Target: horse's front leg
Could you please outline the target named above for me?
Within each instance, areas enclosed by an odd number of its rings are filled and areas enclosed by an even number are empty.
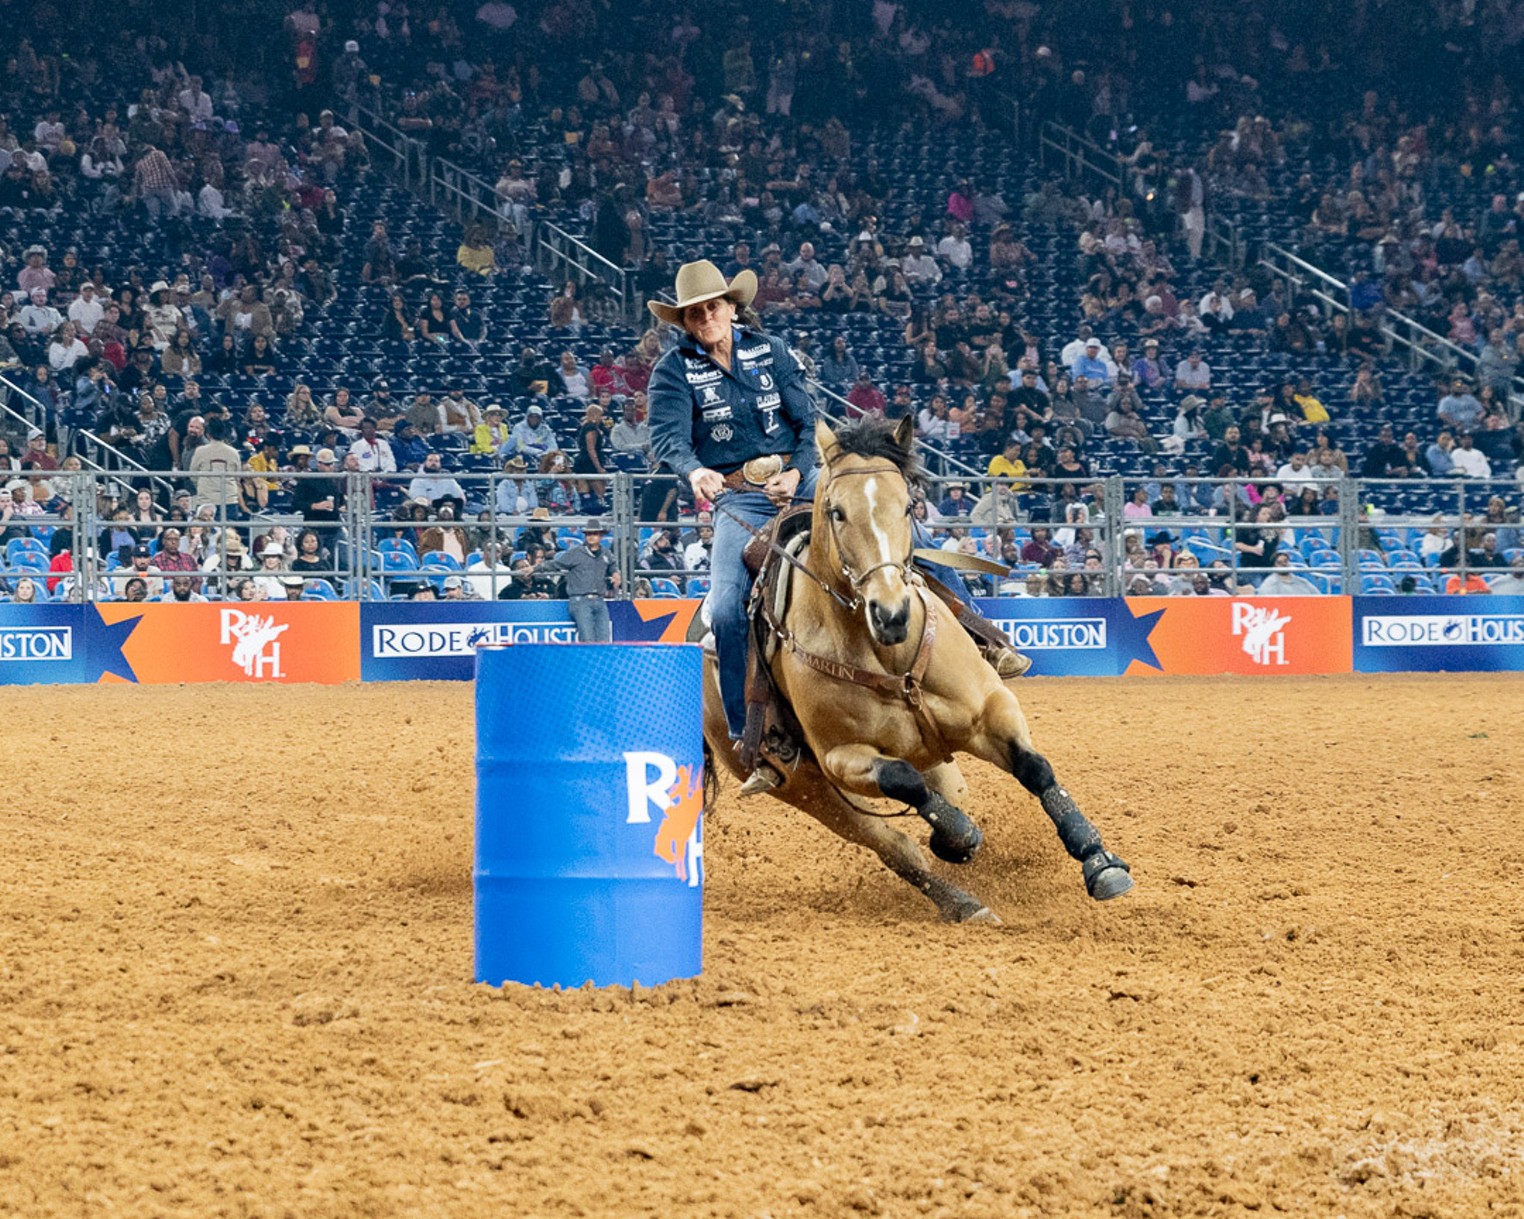
[[[865,796],[881,796],[905,802],[932,826],[929,847],[938,858],[950,863],[967,863],[982,845],[982,832],[965,813],[928,785],[925,776],[904,760],[886,757],[868,745],[844,745],[830,750],[821,761],[822,769],[833,782],[843,788]]]
[[[969,744],[969,751],[1014,775],[1030,793],[1037,797],[1055,826],[1060,839],[1070,856],[1081,863],[1083,878],[1089,895],[1096,900],[1107,900],[1126,894],[1134,885],[1127,862],[1105,848],[1099,832],[1079,808],[1067,789],[1059,784],[1047,759],[1034,749],[1026,720],[1014,695],[1002,690],[986,709],[983,729]]]

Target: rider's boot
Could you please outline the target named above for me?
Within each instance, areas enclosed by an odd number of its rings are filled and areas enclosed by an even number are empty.
[[[1012,645],[981,645],[981,652],[1002,681],[1010,680],[1024,675],[1032,666],[1032,659],[1016,650]]]

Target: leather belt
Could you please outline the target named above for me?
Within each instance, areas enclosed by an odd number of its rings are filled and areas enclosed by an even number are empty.
[[[747,461],[738,469],[723,476],[726,490],[734,492],[747,491],[761,491],[769,479],[789,468],[788,460],[779,454],[770,454]]]

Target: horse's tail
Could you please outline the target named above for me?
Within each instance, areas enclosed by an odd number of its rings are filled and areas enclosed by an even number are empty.
[[[704,777],[703,782],[703,813],[707,816],[712,813],[720,792],[721,777],[709,743],[706,738],[703,744]]]

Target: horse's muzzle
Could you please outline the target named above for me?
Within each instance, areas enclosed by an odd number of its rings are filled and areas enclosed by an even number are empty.
[[[881,645],[891,646],[903,643],[907,637],[910,615],[910,601],[908,595],[892,608],[876,600],[869,600],[867,604],[868,623],[874,639]]]

